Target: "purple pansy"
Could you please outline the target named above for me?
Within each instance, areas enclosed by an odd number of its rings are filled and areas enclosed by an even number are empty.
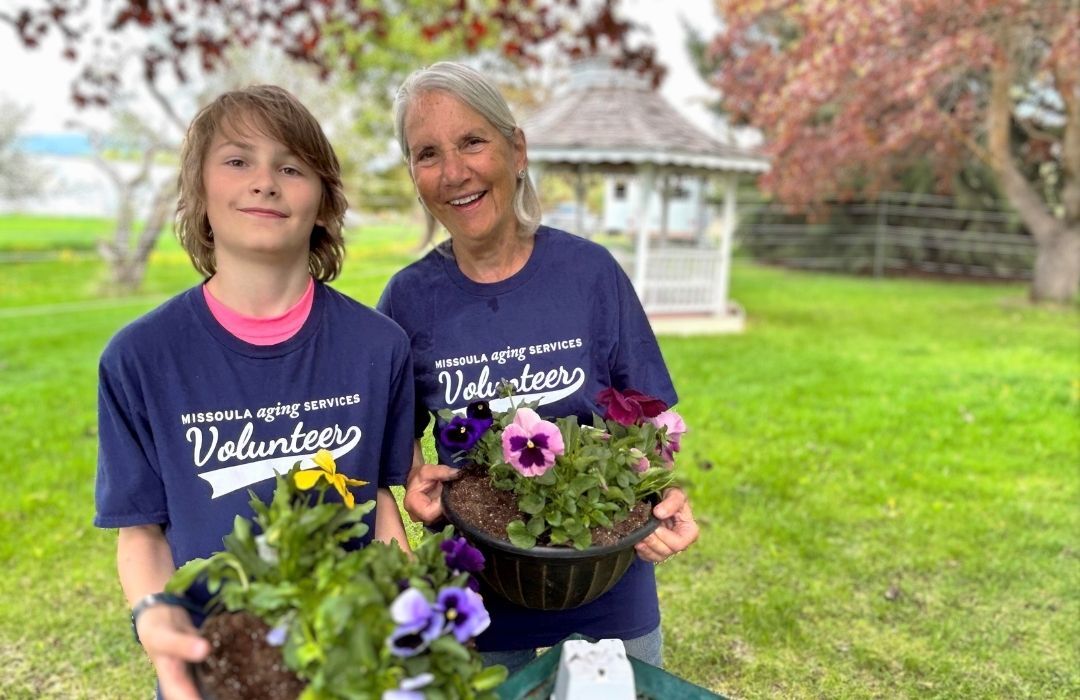
[[[286,625],[278,625],[267,632],[265,640],[271,647],[280,647],[286,642],[288,629]]]
[[[673,410],[667,410],[656,416],[647,420],[658,428],[666,428],[666,445],[661,446],[661,455],[664,461],[669,465],[674,463],[674,453],[679,451],[681,447],[681,436],[687,432],[687,427],[681,416]]]
[[[529,477],[542,475],[554,464],[557,456],[563,454],[565,448],[562,436],[555,424],[543,420],[531,408],[519,408],[515,413],[514,421],[506,426],[502,434],[503,459],[524,476]]]
[[[462,643],[478,635],[490,625],[490,617],[484,606],[482,596],[467,588],[447,587],[439,592],[436,604],[436,608],[442,611],[445,621],[445,628],[452,632],[457,640]]]
[[[443,541],[439,546],[444,553],[447,565],[453,570],[474,573],[479,572],[483,568],[485,561],[481,552],[472,546],[462,537],[453,537]]]
[[[439,441],[446,448],[456,451],[465,451],[471,449],[485,432],[492,424],[492,419],[486,419],[455,416],[439,431]]]
[[[403,679],[399,684],[398,689],[383,691],[382,700],[424,700],[425,694],[420,689],[430,684],[434,679],[434,675],[430,673],[422,673],[414,677]]]
[[[391,617],[398,626],[388,639],[391,652],[400,657],[412,656],[426,649],[429,644],[444,631],[443,615],[431,605],[421,592],[414,588],[410,588],[399,595],[390,606]]]

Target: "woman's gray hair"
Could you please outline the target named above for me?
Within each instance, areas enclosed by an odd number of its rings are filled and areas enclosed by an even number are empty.
[[[452,62],[438,62],[426,68],[420,69],[410,74],[398,89],[394,104],[395,133],[406,163],[410,163],[410,152],[404,129],[406,113],[413,99],[418,95],[429,92],[443,92],[459,100],[485,118],[512,144],[515,133],[519,128],[505,100],[496,87],[479,72],[463,64]],[[517,179],[512,205],[518,224],[519,233],[526,236],[532,235],[538,227],[541,219],[541,208],[538,195],[531,179],[526,172],[525,176]]]

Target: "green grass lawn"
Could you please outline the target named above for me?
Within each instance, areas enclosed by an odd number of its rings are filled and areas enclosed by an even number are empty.
[[[783,271],[740,262],[732,275],[732,296],[748,309],[748,330],[739,336],[661,339],[690,429],[679,464],[703,532],[696,547],[658,568],[669,671],[734,698],[928,698],[1080,697],[1080,326],[1076,310],[1033,308],[1024,303],[1024,287],[898,280],[878,281]],[[144,293],[133,299],[101,299],[96,293],[104,272],[96,261],[76,260],[0,265],[0,466],[10,487],[0,492],[0,698],[149,698],[153,672],[130,636],[114,563],[115,533],[93,529],[96,357],[116,329],[198,278],[171,240],[155,254]],[[382,225],[353,234],[340,289],[373,304],[388,276],[408,260],[418,231]],[[19,248],[12,217],[0,219],[0,249]],[[78,249],[79,231],[61,228],[55,238]],[[22,230],[53,231],[52,226],[18,220]],[[102,232],[100,222],[83,222],[83,237]]]

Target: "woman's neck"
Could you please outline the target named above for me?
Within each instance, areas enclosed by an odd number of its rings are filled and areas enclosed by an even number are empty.
[[[253,318],[267,318],[279,316],[289,310],[305,293],[311,277],[305,260],[303,267],[297,266],[293,269],[284,270],[277,266],[247,265],[243,266],[231,265],[218,268],[214,276],[207,281],[207,289],[218,301],[239,314]]]
[[[509,278],[521,270],[528,261],[534,247],[534,236],[522,236],[515,234],[499,240],[496,244],[469,246],[455,240],[452,241],[453,252],[459,268],[466,277],[475,282],[482,283],[495,283]]]

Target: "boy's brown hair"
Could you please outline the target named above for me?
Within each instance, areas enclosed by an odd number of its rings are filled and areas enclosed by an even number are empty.
[[[342,185],[340,164],[318,121],[290,92],[276,86],[258,85],[224,93],[200,111],[191,122],[182,145],[176,218],[176,234],[199,272],[208,277],[216,272],[213,237],[206,211],[206,199],[203,166],[210,144],[216,134],[223,129],[236,133],[255,131],[285,145],[318,175],[322,184],[322,195],[318,215],[321,225],[316,223],[310,239],[308,264],[312,277],[323,282],[333,280],[340,272],[344,256],[343,221],[347,204]]]

